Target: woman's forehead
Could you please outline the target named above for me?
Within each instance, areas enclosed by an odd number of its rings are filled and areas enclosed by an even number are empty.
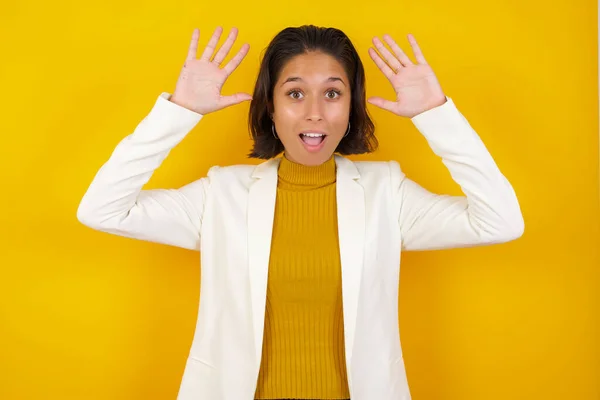
[[[284,66],[279,76],[279,82],[284,83],[290,81],[308,83],[316,83],[318,84],[341,80],[345,85],[347,82],[347,77],[343,65],[332,56],[321,52],[310,52],[298,55],[289,60]]]

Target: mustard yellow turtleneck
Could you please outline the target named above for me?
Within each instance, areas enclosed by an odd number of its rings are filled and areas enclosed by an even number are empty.
[[[255,399],[349,399],[345,360],[342,304],[341,271],[337,225],[336,188],[336,168],[334,156],[320,166],[306,166],[292,162],[283,156],[278,171],[278,184],[269,267],[263,349]]]

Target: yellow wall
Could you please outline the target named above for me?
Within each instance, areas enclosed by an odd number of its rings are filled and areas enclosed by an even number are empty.
[[[595,400],[599,399],[599,232],[597,5],[594,0],[578,0],[560,3],[534,2],[413,1],[256,2],[161,1],[47,2],[38,0],[4,3],[0,17],[1,151],[1,180],[0,379],[0,399],[175,399],[194,328],[199,290],[198,253],[96,233],[76,222],[76,208],[92,177],[120,139],[127,135],[148,112],[161,91],[172,91],[194,27],[200,27],[202,45],[217,24],[240,27],[241,38],[253,46],[247,59],[225,87],[227,92],[252,90],[261,51],[280,28],[309,22],[343,28],[353,39],[368,70],[368,95],[392,96],[392,90],[366,53],[372,36],[389,32],[407,48],[406,33],[414,32],[444,88],[480,134],[520,196],[527,228],[521,241],[494,247],[405,255],[402,273],[400,323],[410,385],[415,400]],[[207,117],[168,158],[146,187],[175,187],[203,175],[212,164],[243,163],[249,148],[245,104]],[[381,143],[379,152],[354,159],[398,159],[412,178],[432,190],[459,194],[457,187],[410,122],[372,108]]]

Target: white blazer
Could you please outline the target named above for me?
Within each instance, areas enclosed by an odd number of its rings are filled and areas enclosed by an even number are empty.
[[[201,119],[201,115],[169,102],[170,94],[164,91],[158,97],[152,109],[131,134],[124,138],[98,172],[81,201],[77,215],[82,223],[97,230],[132,238],[201,251],[201,292],[197,325],[178,395],[178,400],[250,400],[254,398],[261,357],[269,257],[276,196],[278,157],[257,165],[239,165],[211,168],[206,176],[177,189],[141,189],[169,153]],[[413,117],[412,121],[447,167],[466,196],[437,195],[429,192],[405,176],[396,162],[354,162],[337,155],[337,205],[342,275],[345,349],[351,400],[407,400],[411,398],[404,366],[398,326],[398,295],[400,250],[428,250],[472,246],[505,242],[522,236],[524,224],[518,201],[510,184],[500,171],[479,137],[455,106],[450,97],[445,104]]]

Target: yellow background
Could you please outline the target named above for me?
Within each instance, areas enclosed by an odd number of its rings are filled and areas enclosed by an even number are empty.
[[[217,24],[240,27],[236,51],[244,40],[252,45],[248,57],[224,87],[227,93],[252,90],[262,49],[280,28],[307,23],[339,27],[352,38],[366,66],[369,95],[393,96],[391,87],[366,54],[372,36],[390,33],[408,51],[407,32],[415,35],[444,88],[483,139],[521,199],[527,233],[517,242],[491,247],[405,255],[402,272],[400,322],[408,376],[414,400],[598,400],[600,376],[599,331],[599,231],[597,2],[582,0],[549,4],[542,1],[361,1],[255,2],[161,1],[47,2],[38,0],[3,3],[0,19],[1,161],[0,399],[175,399],[193,333],[199,292],[198,253],[116,237],[90,230],[76,220],[76,207],[93,177],[119,140],[132,131],[151,108],[160,92],[173,90],[194,27],[200,27],[202,47]],[[250,146],[246,124],[247,103],[206,117],[158,169],[147,187],[176,187],[204,175],[210,166],[245,163]],[[399,160],[408,175],[432,191],[460,194],[459,189],[410,122],[370,106],[382,145],[377,153],[352,159]]]

